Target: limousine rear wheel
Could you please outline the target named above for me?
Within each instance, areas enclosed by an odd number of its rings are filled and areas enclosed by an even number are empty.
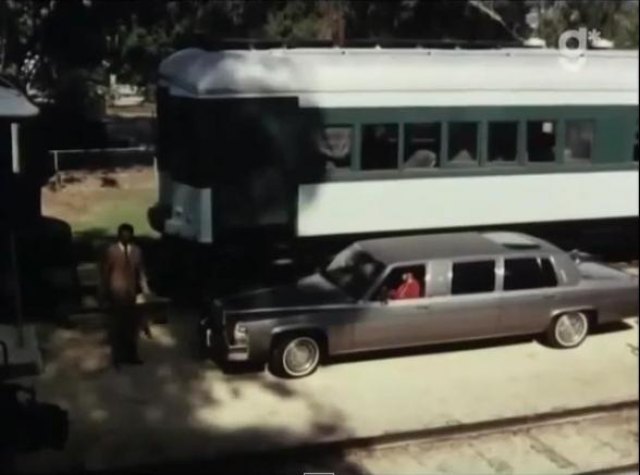
[[[298,378],[310,375],[316,370],[319,365],[321,357],[321,346],[318,340],[312,336],[308,335],[292,335],[280,337],[277,341],[272,352],[269,368],[272,373],[278,376],[293,378]]]
[[[552,346],[559,348],[573,348],[579,346],[586,338],[589,331],[589,326],[590,322],[588,316],[583,312],[576,311],[574,312],[567,312],[560,315],[554,319],[547,332],[547,339]]]

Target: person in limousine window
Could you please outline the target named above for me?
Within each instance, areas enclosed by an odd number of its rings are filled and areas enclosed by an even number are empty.
[[[395,289],[390,291],[388,295],[390,300],[411,299],[421,298],[421,291],[420,284],[411,272],[405,272],[402,276],[402,283]]]

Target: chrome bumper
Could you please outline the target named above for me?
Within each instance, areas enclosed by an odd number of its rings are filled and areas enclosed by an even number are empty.
[[[249,361],[249,350],[248,345],[230,345],[222,334],[216,335],[210,327],[205,330],[205,345],[211,352],[219,356],[226,361],[235,362]]]

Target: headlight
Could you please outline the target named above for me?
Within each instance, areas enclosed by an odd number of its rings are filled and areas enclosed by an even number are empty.
[[[233,337],[234,335],[234,342],[238,344],[246,344],[248,340],[248,331],[246,326],[242,323],[237,323],[234,328]]]

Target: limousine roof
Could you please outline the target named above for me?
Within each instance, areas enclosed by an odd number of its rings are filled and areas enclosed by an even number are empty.
[[[453,258],[495,255],[514,255],[526,253],[533,251],[551,253],[562,252],[558,248],[547,242],[526,234],[510,232],[462,232],[454,233],[395,237],[358,241],[356,245],[384,264],[388,264],[443,258]]]
[[[168,86],[172,95],[192,97],[270,97],[296,96],[302,107],[383,107],[457,105],[510,105],[617,104],[638,105],[638,51],[608,51],[588,50],[583,56],[571,59],[554,49],[497,49],[475,50],[351,48],[318,48],[206,51],[195,47],[175,52],[162,62],[159,70],[160,84]]]

